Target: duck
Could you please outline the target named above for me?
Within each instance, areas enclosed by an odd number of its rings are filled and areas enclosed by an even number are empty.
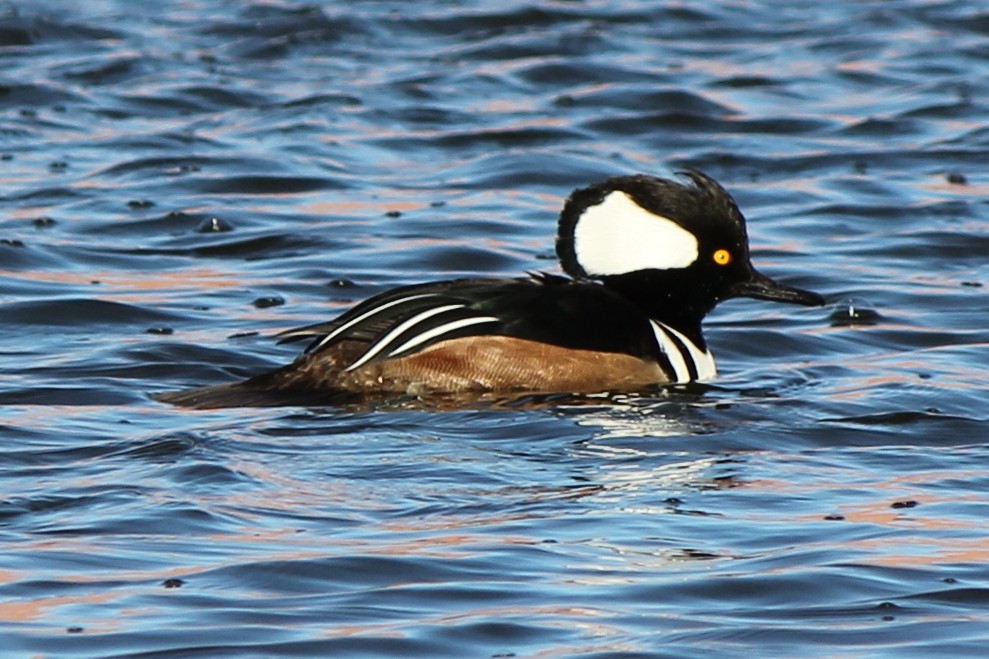
[[[308,341],[308,345],[292,363],[238,382],[156,394],[157,401],[194,408],[290,404],[294,401],[332,404],[365,398],[467,394],[601,394],[630,393],[660,386],[710,381],[717,376],[716,364],[702,332],[702,319],[724,300],[740,297],[809,306],[822,306],[826,300],[817,293],[779,283],[753,268],[745,218],[728,190],[698,169],[683,169],[675,180],[644,174],[617,175],[571,192],[559,216],[555,248],[563,274],[536,272],[513,278],[460,278],[403,286],[372,296],[329,321],[288,330],[277,335],[281,342]]]

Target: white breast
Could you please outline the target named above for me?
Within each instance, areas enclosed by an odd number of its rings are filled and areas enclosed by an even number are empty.
[[[703,351],[699,348],[682,333],[663,323],[651,319],[650,323],[660,349],[668,358],[673,368],[675,375],[674,383],[685,383],[693,380],[702,381],[713,379],[717,375],[717,371],[714,359],[709,350]],[[691,378],[688,362],[692,364],[697,374],[697,378]]]

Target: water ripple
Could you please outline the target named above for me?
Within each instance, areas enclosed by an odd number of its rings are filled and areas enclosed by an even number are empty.
[[[0,433],[5,449],[0,457],[0,625],[7,653],[60,656],[299,655],[480,656],[716,656],[779,652],[803,656],[918,654],[982,657],[987,616],[985,429],[987,232],[985,36],[989,19],[973,2],[713,3],[687,6],[638,1],[438,3],[181,2],[150,12],[131,2],[12,1],[0,8]],[[721,304],[706,323],[721,375],[713,383],[616,396],[424,401],[192,412],[157,405],[149,393],[234,380],[289,361],[297,353],[270,338],[279,330],[327,319],[362,298],[410,282],[459,276],[508,276],[556,269],[553,243],[558,206],[573,188],[616,173],[667,172],[687,165],[703,168],[729,188],[748,217],[754,262],[773,277],[827,294],[829,309],[793,309],[740,300]]]

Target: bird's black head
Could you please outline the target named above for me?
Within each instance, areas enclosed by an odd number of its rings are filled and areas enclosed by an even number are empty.
[[[597,280],[635,302],[651,317],[691,331],[710,310],[723,300],[741,296],[807,305],[820,305],[825,302],[819,294],[779,284],[755,270],[751,263],[745,220],[729,193],[711,178],[696,170],[679,172],[688,179],[688,184],[645,175],[619,176],[572,192],[561,214],[556,249],[564,271],[572,277]]]

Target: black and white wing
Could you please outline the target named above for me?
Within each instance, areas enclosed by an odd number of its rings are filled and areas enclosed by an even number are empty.
[[[346,341],[357,342],[360,348],[347,351],[358,355],[344,369],[351,370],[375,361],[409,355],[444,340],[474,336],[499,335],[551,344],[566,348],[629,354],[641,358],[666,360],[657,343],[657,337],[648,318],[626,300],[598,284],[541,274],[525,279],[464,279],[416,285],[391,290],[368,299],[332,321],[287,331],[279,335],[282,341],[312,339],[305,353],[316,354]]]
[[[417,285],[394,289],[368,299],[332,321],[287,331],[279,335],[282,342],[313,338],[305,352],[311,354],[327,349],[344,340],[352,340],[368,344],[363,353],[345,369],[352,370],[378,359],[402,357],[443,340],[473,335],[497,334],[502,328],[502,319],[478,307],[479,303],[497,293],[505,285],[519,280],[455,280],[447,282]]]

